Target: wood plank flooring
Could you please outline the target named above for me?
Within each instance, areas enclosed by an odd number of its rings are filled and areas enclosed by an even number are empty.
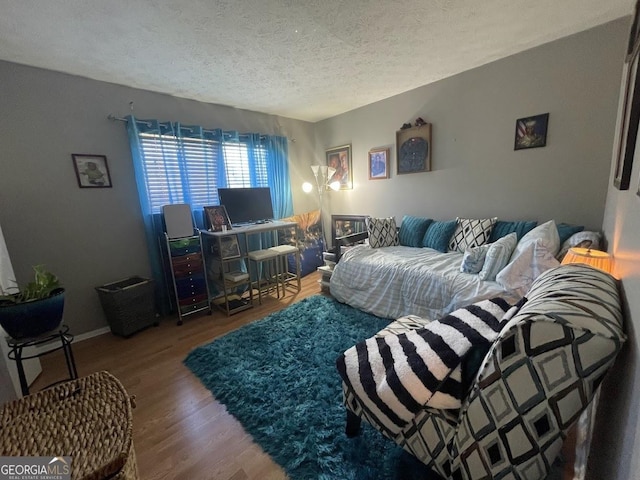
[[[182,326],[177,326],[174,318],[164,319],[158,327],[151,327],[126,339],[107,334],[74,344],[73,349],[80,377],[103,369],[109,371],[121,381],[129,393],[136,396],[137,407],[133,410],[134,441],[140,476],[143,480],[173,479],[260,480],[282,480],[288,478],[284,472],[252,439],[241,426],[182,363],[187,354],[196,347],[302,299],[320,293],[319,276],[317,272],[303,278],[301,291],[278,300],[271,296],[263,297],[263,304],[229,317],[216,310],[210,315],[188,317]],[[67,375],[64,357],[57,352],[41,359],[43,371],[32,387],[32,392]],[[568,471],[564,479],[572,478]]]

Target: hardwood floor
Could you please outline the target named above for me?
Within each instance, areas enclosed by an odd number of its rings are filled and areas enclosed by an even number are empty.
[[[212,315],[188,316],[182,326],[177,326],[174,318],[164,319],[158,327],[151,327],[126,339],[107,334],[72,344],[79,376],[106,369],[118,378],[130,394],[136,396],[137,407],[133,410],[134,442],[141,480],[163,479],[278,480],[288,478],[283,470],[268,457],[226,410],[182,363],[187,354],[196,347],[302,299],[320,293],[319,273],[312,273],[302,279],[302,291],[279,300],[271,296],[263,297],[263,304],[229,317],[214,309]],[[64,357],[57,352],[42,358],[43,373],[37,378],[32,387],[33,392],[67,375]]]
[[[187,354],[196,347],[302,299],[320,293],[319,274],[315,272],[303,278],[301,292],[278,300],[271,296],[263,297],[263,304],[229,317],[216,310],[210,315],[188,317],[182,326],[177,326],[174,318],[163,319],[159,327],[151,327],[126,339],[107,334],[74,344],[73,349],[80,377],[103,369],[109,371],[121,381],[131,396],[135,394],[137,406],[133,411],[134,441],[140,478],[144,480],[168,479],[219,480],[282,480],[288,478],[283,470],[266,455],[241,426],[182,363]],[[32,387],[32,392],[67,375],[64,357],[58,352],[42,358],[43,371]],[[567,480],[573,477],[567,465],[563,477]]]

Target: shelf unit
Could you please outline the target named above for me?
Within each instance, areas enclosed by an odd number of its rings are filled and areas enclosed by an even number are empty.
[[[251,287],[251,278],[247,252],[246,237],[232,232],[215,232],[201,231],[200,234],[206,272],[209,289],[208,293],[211,305],[216,306],[228,316],[253,307],[253,291]]]
[[[184,317],[207,310],[210,315],[211,311],[209,300],[207,281],[204,268],[202,245],[199,234],[186,237],[170,238],[165,232],[168,256],[179,318],[177,324],[182,325]]]

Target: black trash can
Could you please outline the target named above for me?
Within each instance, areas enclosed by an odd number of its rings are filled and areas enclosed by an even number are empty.
[[[154,280],[136,276],[96,287],[103,309],[106,315],[112,333],[119,336],[127,337],[151,325],[158,325],[158,319],[155,309]]]

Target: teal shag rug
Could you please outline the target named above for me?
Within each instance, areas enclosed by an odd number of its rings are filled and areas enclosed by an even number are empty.
[[[360,311],[326,297],[318,295],[303,300],[281,311],[245,326],[191,352],[183,362],[243,426],[254,439],[286,472],[292,480],[425,480],[441,478],[430,473],[425,466],[364,422],[359,436],[351,439],[344,435],[346,412],[342,402],[341,380],[335,366],[335,360],[344,350],[384,328],[390,321]]]

